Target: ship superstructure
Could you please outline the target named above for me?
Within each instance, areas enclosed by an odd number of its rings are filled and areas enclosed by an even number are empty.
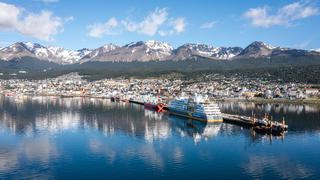
[[[170,113],[177,115],[186,117],[205,122],[222,122],[223,120],[222,115],[219,108],[217,104],[211,101],[204,99],[200,96],[196,96],[192,98],[188,97],[181,97],[170,101],[168,105],[168,110],[169,108]]]

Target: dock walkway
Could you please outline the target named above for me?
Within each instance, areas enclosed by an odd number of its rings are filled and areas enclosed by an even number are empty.
[[[267,118],[258,119],[254,117],[243,116],[230,114],[222,113],[222,115],[224,122],[229,123],[236,124],[244,126],[251,127],[256,131],[262,133],[272,134],[276,135],[280,135],[287,131],[288,127],[289,126],[285,124],[284,119],[282,123],[276,121],[272,121]]]

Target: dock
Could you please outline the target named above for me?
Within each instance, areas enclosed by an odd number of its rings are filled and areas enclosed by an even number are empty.
[[[223,121],[229,123],[241,125],[252,126],[254,126],[254,122],[250,117],[237,115],[231,114],[222,113]]]
[[[263,134],[282,135],[288,130],[288,125],[286,125],[284,120],[282,120],[282,122],[273,121],[269,119],[265,114],[265,118],[255,118],[253,115],[252,117],[236,115],[230,114],[222,113],[223,119],[224,122],[228,123],[235,124],[248,127],[252,127],[256,132]]]
[[[268,118],[266,114],[265,117],[260,118],[256,118],[253,114],[251,117],[247,116],[231,114],[223,113],[222,112],[223,122],[251,128],[255,131],[262,134],[283,135],[288,129],[288,125],[286,125],[284,120],[283,118],[282,122],[274,121],[270,120],[273,119],[269,117]],[[144,105],[144,103],[139,101],[136,101],[131,99],[127,100],[120,97],[111,97],[111,101],[121,101],[135,104]],[[165,104],[164,104],[160,111],[157,112],[163,112],[163,110],[168,111],[170,111]]]

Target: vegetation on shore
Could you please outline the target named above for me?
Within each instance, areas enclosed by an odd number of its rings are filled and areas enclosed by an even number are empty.
[[[0,72],[4,74],[0,78],[7,79],[13,78],[34,79],[43,79],[53,77],[72,72],[77,72],[81,75],[83,75],[89,80],[97,80],[105,78],[125,77],[126,78],[135,77],[139,78],[154,77],[160,78],[163,77],[189,79],[194,79],[207,74],[217,73],[227,76],[237,75],[249,78],[280,79],[286,82],[296,82],[312,84],[320,84],[320,59],[310,57],[306,58],[302,57],[288,58],[278,58],[242,59],[230,61],[223,60],[209,60],[204,58],[200,58],[191,60],[177,61],[163,61],[141,62],[137,61],[133,62],[90,62],[81,64],[63,65],[59,65],[45,61],[38,60],[34,58],[27,58],[6,62],[0,62]],[[27,71],[27,74],[18,74],[19,70]]]

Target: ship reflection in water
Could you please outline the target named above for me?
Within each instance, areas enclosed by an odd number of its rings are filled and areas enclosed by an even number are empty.
[[[247,115],[268,113],[278,119],[285,117],[290,129],[283,138],[257,134],[250,129],[235,125],[223,123],[206,124],[167,114],[144,109],[143,106],[120,102],[112,102],[107,99],[83,98],[33,97],[21,97],[0,97],[0,179],[13,178],[88,178],[127,178],[138,177],[151,179],[156,175],[160,178],[194,178],[198,177],[219,178],[311,178],[320,179],[320,152],[316,150],[320,148],[320,106],[270,104],[238,103],[223,102],[218,104],[222,112]]]

